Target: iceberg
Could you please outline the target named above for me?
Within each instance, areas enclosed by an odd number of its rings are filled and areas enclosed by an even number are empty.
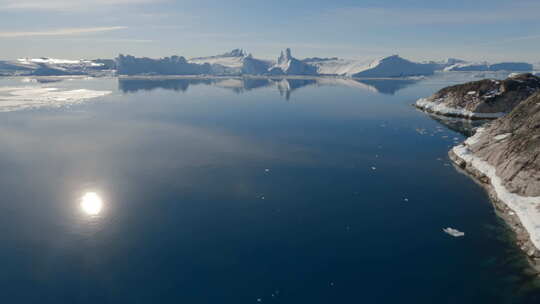
[[[447,227],[449,228],[444,228],[443,231],[448,234],[454,237],[462,237],[466,234],[465,233],[453,228]]]
[[[534,68],[532,64],[527,63],[523,62],[503,62],[494,64],[490,64],[486,62],[476,63],[461,62],[453,65],[447,66],[444,71],[492,71],[505,71],[528,72],[533,71]]]
[[[396,54],[391,56],[383,57],[378,59],[365,61],[359,60],[348,60],[333,58],[314,61],[310,61],[311,64],[317,67],[318,74],[323,75],[329,75],[346,76],[358,78],[389,78],[432,75],[437,69],[436,65],[429,63],[416,63],[405,59]]]

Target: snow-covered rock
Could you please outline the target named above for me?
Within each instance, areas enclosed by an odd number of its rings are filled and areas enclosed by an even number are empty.
[[[428,98],[419,99],[416,103],[416,107],[428,112],[447,116],[468,118],[469,119],[491,119],[500,117],[514,109],[518,104],[536,92],[540,90],[540,78],[530,74],[520,74],[502,81],[490,79],[476,81],[444,88]]]
[[[540,93],[536,93],[521,103],[507,115],[490,123],[484,128],[479,129],[476,134],[468,139],[462,144],[455,147],[449,152],[450,158],[484,185],[503,216],[517,233],[517,240],[521,248],[538,261],[540,257],[540,205],[540,127]]]

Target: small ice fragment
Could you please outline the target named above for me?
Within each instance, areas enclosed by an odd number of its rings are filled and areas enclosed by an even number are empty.
[[[377,168],[373,166],[371,168],[372,170],[376,170]]]
[[[270,169],[265,169],[265,172],[270,172]]]
[[[448,227],[443,229],[444,232],[454,237],[462,237],[466,234],[465,233],[453,228]]]
[[[404,201],[407,202],[410,200],[408,198],[404,198]]]
[[[260,198],[263,200],[266,198],[263,196]]]
[[[257,298],[257,302],[262,302],[262,299],[261,298]]]
[[[330,286],[334,286],[334,282],[330,282]]]

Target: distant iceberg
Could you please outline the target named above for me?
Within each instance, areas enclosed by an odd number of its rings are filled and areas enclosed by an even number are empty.
[[[523,62],[505,62],[493,64],[490,64],[486,62],[480,63],[462,63],[464,62],[451,65],[445,68],[444,71],[504,71],[527,72],[533,71],[534,68],[532,64],[527,63]]]
[[[187,58],[180,56],[174,56],[154,59],[121,54],[115,59],[78,60],[49,58],[22,58],[10,61],[0,61],[0,76],[49,76],[72,75],[111,75],[115,70],[118,75],[196,75],[229,76],[254,75],[261,76],[331,76],[361,78],[395,78],[433,75],[436,71],[466,71],[485,72],[490,71],[529,72],[534,70],[533,65],[522,62],[506,62],[491,64],[486,62],[474,63],[459,59],[451,58],[441,61],[415,62],[395,55],[359,60],[342,59],[337,57],[323,58],[316,57],[301,59],[294,57],[290,48],[284,49],[275,60],[270,60],[257,58],[243,49],[239,48],[214,56]]]

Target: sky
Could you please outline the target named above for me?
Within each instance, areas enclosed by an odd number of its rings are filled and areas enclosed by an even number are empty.
[[[283,48],[291,47],[296,58],[317,57],[369,58],[397,54],[412,60],[438,60],[451,57],[469,60],[540,62],[540,1],[536,0],[356,0],[276,0],[270,1],[250,0],[0,0],[0,59],[11,59],[23,57],[48,57],[72,59],[114,58],[120,53],[138,56],[157,57],[176,55],[188,57],[215,55],[240,47],[260,58],[275,58]]]

